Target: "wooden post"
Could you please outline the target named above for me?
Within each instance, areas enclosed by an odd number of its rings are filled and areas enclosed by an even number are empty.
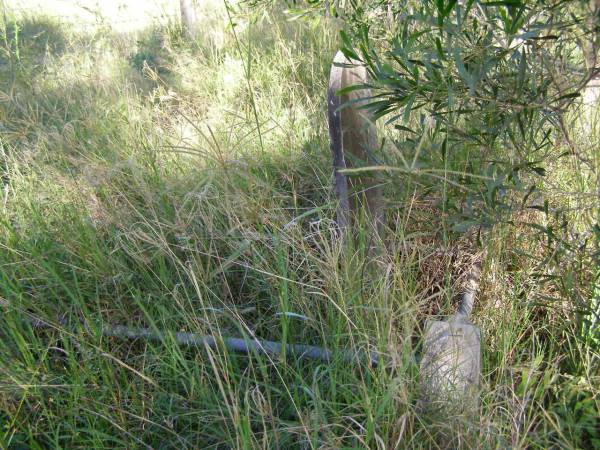
[[[181,21],[184,32],[189,38],[195,38],[197,29],[197,20],[196,11],[194,5],[194,0],[180,0],[180,5]]]
[[[372,222],[373,229],[380,233],[383,220],[383,203],[381,183],[376,177],[369,175],[347,176],[340,171],[347,168],[358,168],[376,164],[372,155],[377,146],[376,127],[367,109],[358,109],[369,100],[360,100],[372,96],[369,88],[353,90],[340,96],[336,94],[339,90],[350,86],[366,84],[368,80],[366,68],[355,61],[348,60],[341,52],[337,52],[331,70],[328,93],[328,110],[330,145],[333,158],[334,180],[334,189],[339,202],[337,213],[337,225],[342,232],[355,222],[363,211]],[[344,106],[347,102],[353,101],[350,105]]]
[[[598,60],[598,55],[599,37],[596,31],[597,23],[600,19],[600,0],[590,0],[589,5],[589,17],[587,21],[587,26],[590,32],[582,38],[581,48],[585,61],[586,69],[593,75],[583,90],[583,96],[584,104],[595,107],[600,99],[600,64]]]

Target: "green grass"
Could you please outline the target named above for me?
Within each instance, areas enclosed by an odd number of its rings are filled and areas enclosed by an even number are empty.
[[[203,18],[206,33],[187,43],[176,24],[163,24],[129,36],[104,29],[86,35],[44,16],[4,18],[0,38],[0,305],[0,448],[146,447],[157,448],[591,448],[599,446],[600,373],[597,340],[582,336],[583,319],[590,316],[594,267],[588,251],[566,250],[526,226],[496,225],[485,242],[484,276],[473,319],[483,329],[483,377],[480,415],[448,419],[427,416],[418,411],[418,357],[424,322],[430,315],[452,313],[472,248],[465,238],[451,235],[438,208],[441,187],[422,194],[422,181],[393,175],[385,188],[389,200],[386,249],[373,267],[362,243],[347,249],[331,241],[335,206],[330,187],[330,164],[324,98],[330,62],[337,43],[334,23],[287,22],[280,14],[235,15],[237,42],[222,7]],[[248,336],[328,347],[377,350],[391,359],[390,367],[350,366],[339,359],[329,363],[298,361],[288,354],[275,361],[260,355],[242,356],[219,350],[181,348],[169,337],[161,344],[102,337],[101,324],[117,324],[227,336]],[[547,191],[556,190],[555,205],[572,208],[567,216],[580,236],[568,241],[593,243],[590,233],[597,212],[586,193],[594,192],[593,170],[572,159],[549,169]],[[577,144],[587,148],[596,172],[599,165],[595,131],[582,133],[572,124]],[[525,211],[520,219],[552,224],[557,218]],[[53,327],[35,328],[27,317],[41,318]]]

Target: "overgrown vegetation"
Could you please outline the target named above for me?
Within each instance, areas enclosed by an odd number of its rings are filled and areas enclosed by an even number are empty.
[[[399,167],[403,157],[436,176],[387,169],[386,243],[375,274],[360,243],[350,250],[332,242],[335,204],[330,187],[330,161],[326,129],[325,92],[331,58],[339,46],[340,18],[317,16],[293,22],[278,8],[236,8],[218,3],[208,7],[196,42],[185,40],[177,24],[165,23],[132,35],[117,34],[107,26],[86,35],[42,15],[3,17],[0,41],[0,247],[0,447],[303,448],[592,448],[600,446],[598,418],[600,381],[597,327],[597,233],[598,117],[575,100],[562,119],[570,140],[559,134],[549,137],[543,150],[561,158],[531,161],[532,174],[484,158],[470,140],[442,139],[447,132],[415,114],[395,129],[380,127],[385,140],[379,156],[388,167]],[[420,343],[425,319],[453,312],[466,264],[485,250],[484,273],[473,319],[484,332],[481,415],[453,420],[424,416],[416,407]],[[299,361],[285,354],[277,361],[261,355],[240,356],[221,350],[180,348],[169,336],[161,344],[102,337],[102,324],[117,324],[222,336],[253,337],[327,347],[376,350],[391,360],[387,367]],[[488,197],[491,213],[501,200],[520,206],[498,221],[490,221],[477,248],[463,231]],[[513,148],[494,142],[495,157],[509,159],[527,133],[516,134]]]

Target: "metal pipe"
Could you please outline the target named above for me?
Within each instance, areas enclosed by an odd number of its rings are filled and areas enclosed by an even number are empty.
[[[303,344],[283,344],[279,342],[266,340],[223,337],[222,342],[225,347],[233,352],[245,354],[256,353],[272,356],[277,356],[283,353],[284,347],[286,354],[292,354],[299,359],[310,359],[331,362],[336,358],[337,353],[344,362],[362,362],[366,357],[368,363],[373,366],[377,365],[380,356],[375,352],[355,351],[343,350],[339,352],[334,352],[321,347]],[[164,342],[168,335],[163,332],[154,332],[146,328],[132,328],[120,325],[103,327],[102,332],[103,336],[131,339],[146,339],[151,341]],[[216,350],[219,346],[219,340],[210,335],[202,335],[194,333],[177,332],[172,334],[176,342],[181,346],[199,347],[206,346]]]
[[[318,360],[329,363],[339,357],[345,363],[360,363],[365,362],[372,367],[377,366],[381,357],[377,352],[369,351],[342,350],[338,352],[315,346],[303,344],[283,344],[279,342],[253,338],[249,339],[226,337],[218,339],[211,335],[201,335],[196,333],[180,332],[171,333],[160,331],[156,332],[146,328],[138,328],[119,325],[107,325],[102,327],[101,334],[107,337],[113,337],[133,340],[140,339],[162,343],[167,340],[168,336],[172,335],[176,343],[182,346],[193,347],[208,347],[215,350],[219,348],[219,341],[227,349],[236,353],[247,354],[255,353],[270,356],[278,356],[282,354],[285,348],[285,353],[293,355],[299,359],[307,359]],[[58,327],[38,318],[28,318],[27,320],[35,329],[59,329]]]

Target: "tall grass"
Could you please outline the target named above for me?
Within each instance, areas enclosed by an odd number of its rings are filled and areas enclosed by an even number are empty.
[[[438,190],[424,194],[421,181],[394,177],[386,187],[389,201],[386,246],[373,269],[363,243],[346,249],[331,239],[335,206],[331,194],[324,96],[330,61],[336,47],[335,22],[289,22],[273,11],[249,14],[234,10],[237,41],[221,6],[204,15],[204,33],[194,42],[185,41],[177,24],[167,24],[127,36],[104,29],[89,36],[43,16],[3,18],[0,43],[0,207],[0,300],[3,310],[0,329],[0,446],[18,448],[72,447],[229,448],[505,448],[592,447],[600,444],[598,429],[599,392],[598,347],[581,337],[581,316],[590,312],[566,294],[576,292],[591,302],[590,289],[579,284],[593,271],[587,254],[570,253],[569,267],[557,267],[551,248],[527,226],[496,226],[485,242],[484,279],[473,318],[484,332],[481,414],[452,420],[426,416],[416,408],[420,339],[426,318],[453,312],[473,244],[446,232]],[[299,361],[292,356],[234,355],[225,349],[181,348],[168,333],[163,342],[126,341],[101,335],[103,323],[223,336],[254,337],[327,347],[376,350],[391,360],[387,367]],[[557,191],[579,193],[560,200],[573,203],[572,220],[588,233],[594,212],[579,213],[592,189],[591,174],[574,163],[555,168]],[[578,145],[587,144],[598,168],[595,134],[575,133]],[[36,319],[51,327],[35,327]]]

